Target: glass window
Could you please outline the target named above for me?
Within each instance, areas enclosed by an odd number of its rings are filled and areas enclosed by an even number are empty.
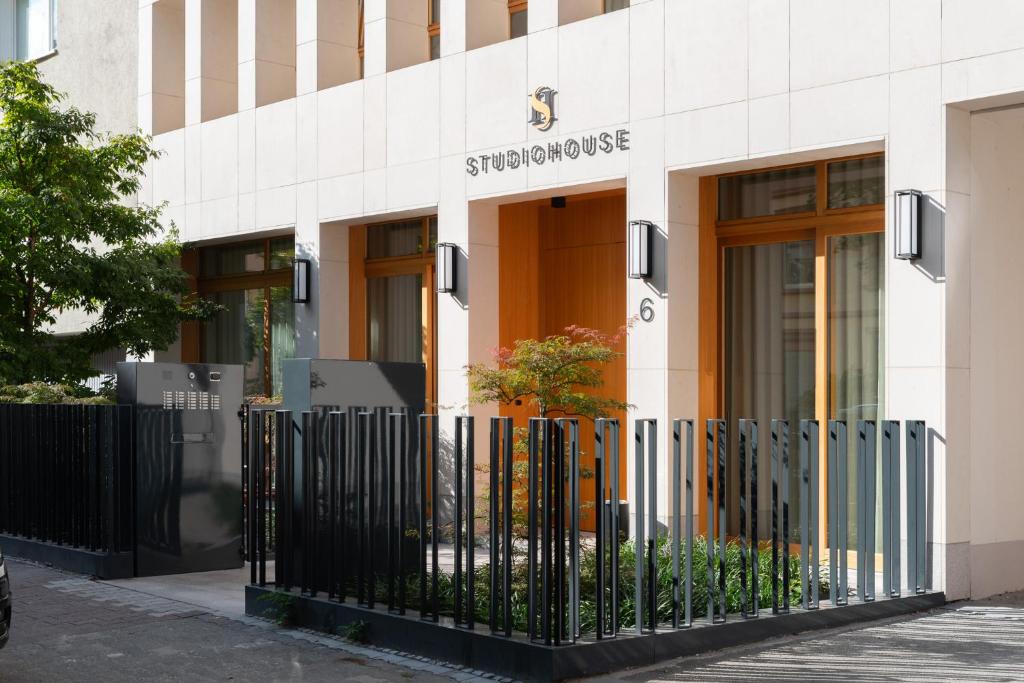
[[[369,226],[367,230],[367,250],[366,257],[370,259],[414,255],[420,253],[423,247],[423,224],[421,218],[413,220]]]
[[[438,238],[438,219],[435,215],[429,218],[429,235],[428,233],[429,240],[428,251],[433,252],[437,244]]]
[[[724,400],[730,427],[731,452],[736,453],[737,439],[734,429],[738,418],[757,418],[766,444],[772,419],[783,418],[789,420],[790,465],[790,519],[800,519],[799,468],[793,465],[799,438],[799,420],[815,417],[815,365],[816,351],[815,296],[813,283],[815,244],[812,239],[788,242],[732,247],[725,250],[724,307]],[[759,520],[767,526],[771,497],[770,476],[759,479]],[[793,537],[799,539],[799,526],[794,524]],[[738,533],[738,526],[731,522],[730,533]],[[733,498],[730,515],[738,510]],[[736,460],[728,466],[737,467]]]
[[[421,274],[409,274],[396,276],[367,278],[367,311],[368,357],[372,361],[409,362],[423,362],[424,335],[422,309],[423,299]]]
[[[510,38],[516,38],[526,36],[528,32],[528,9],[523,9],[510,14]]]
[[[720,177],[718,184],[718,219],[723,221],[812,211],[816,210],[816,175],[814,165],[756,173]]]
[[[269,329],[270,373],[271,395],[279,396],[283,394],[283,384],[282,361],[289,358],[293,358],[295,354],[295,305],[292,300],[290,287],[270,287],[271,298],[269,313]]]
[[[15,9],[16,58],[20,60],[29,60],[45,55],[54,49],[53,30],[53,0],[16,0]]]
[[[629,0],[604,0],[604,12],[606,13],[630,7],[629,6]]]
[[[884,373],[883,336],[884,306],[884,233],[871,233],[836,237],[829,239],[829,289],[828,293],[829,347],[829,418],[847,421],[849,521],[849,536],[851,547],[855,547],[857,540],[856,456],[858,435],[857,420],[878,420],[884,416],[882,405]],[[876,513],[876,519],[881,519],[880,508]]]
[[[237,245],[228,245],[221,247],[212,247],[203,250],[203,257],[202,272],[204,277],[213,277],[248,273],[263,272],[265,264],[264,242]]]
[[[867,205],[880,204],[884,201],[884,156],[873,156],[836,162],[828,164],[828,208],[844,208]]]
[[[294,238],[289,237],[279,238],[270,240],[270,269],[275,270],[289,268],[291,267],[295,255]]]
[[[265,393],[264,376],[264,288],[218,292],[209,295],[211,299],[224,307],[213,319],[203,323],[202,356],[204,362],[240,364],[244,366],[244,391],[246,395],[261,395]]]

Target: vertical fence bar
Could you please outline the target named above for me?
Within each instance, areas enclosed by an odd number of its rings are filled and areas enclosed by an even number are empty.
[[[811,440],[809,466],[810,478],[810,513],[812,534],[811,535],[811,566],[813,570],[810,577],[811,593],[809,597],[809,608],[816,610],[819,606],[819,590],[820,544],[818,532],[820,528],[819,473],[820,460],[819,455],[819,425],[817,420],[812,420],[809,425]]]
[[[858,567],[857,565],[858,596],[862,602],[874,601],[874,541],[875,521],[874,517],[876,497],[875,488],[876,427],[874,421],[860,420],[857,422],[858,436],[857,459],[858,490],[857,537]]]
[[[838,526],[839,546],[838,550],[840,563],[839,570],[839,589],[845,605],[848,600],[849,559],[848,535],[849,529],[849,522],[848,518],[849,508],[848,482],[849,476],[847,422],[839,422],[837,426],[838,441],[837,456],[838,486]]]
[[[610,573],[609,577],[611,597],[611,630],[613,635],[617,635],[620,628],[619,556],[621,525],[619,500],[621,495],[620,466],[620,446],[621,432],[620,423],[616,418],[609,422],[610,429],[609,438],[609,453],[611,473],[610,478]]]
[[[387,608],[388,612],[394,612],[396,607],[396,585],[395,556],[398,549],[394,547],[396,535],[395,487],[397,475],[397,435],[394,420],[391,419],[392,415],[388,413],[385,418],[384,431],[386,435],[386,442],[382,462],[383,476],[385,483],[384,490],[386,511],[385,516],[386,527],[385,540],[386,585],[387,589]]]
[[[466,423],[467,432],[466,441],[465,465],[466,507],[466,553],[467,557],[466,570],[466,619],[468,628],[473,629],[475,625],[475,575],[476,571],[475,558],[475,448],[474,443],[475,437],[474,416],[466,416]]]
[[[278,494],[281,508],[277,528],[276,538],[283,540],[283,547],[275,555],[275,579],[280,564],[282,577],[281,581],[283,589],[290,592],[293,584],[293,508],[294,467],[293,424],[291,411],[281,410],[275,412],[275,447],[278,455],[281,480]],[[284,557],[278,557],[279,552]]]
[[[748,420],[741,418],[738,422],[738,476],[739,480],[738,497],[739,531],[740,589],[740,609],[742,618],[748,617],[747,535],[746,537],[747,521],[747,442]]]
[[[348,414],[340,411],[335,414],[336,441],[333,456],[336,463],[337,474],[336,489],[339,496],[336,509],[336,548],[335,566],[338,572],[337,595],[339,601],[345,601],[347,597],[349,576],[348,575],[347,549],[348,537],[348,506],[347,502],[348,480],[348,469],[351,451],[350,418]]]
[[[657,447],[657,421],[649,418],[646,422],[647,431],[648,481],[648,521],[647,544],[647,581],[648,621],[650,630],[654,632],[657,626],[657,589],[658,585],[657,544],[658,533],[657,520],[657,490],[658,486]]]
[[[429,416],[421,413],[418,417],[417,443],[419,480],[419,513],[418,544],[419,590],[419,606],[420,618],[423,619],[428,614],[427,603],[427,513],[428,506],[427,473],[427,440]]]
[[[543,497],[542,516],[542,549],[541,572],[542,608],[542,634],[545,646],[552,643],[552,582],[551,578],[552,562],[552,513],[555,485],[554,481],[552,445],[553,427],[551,421],[545,421],[544,425],[542,449],[543,463],[541,472]]]
[[[715,624],[715,594],[714,561],[715,532],[714,519],[715,515],[714,494],[714,480],[715,464],[714,457],[715,427],[716,421],[709,419],[706,423],[706,512],[707,520],[706,543],[707,562],[706,571],[707,619],[710,624]]]
[[[810,420],[800,420],[800,498],[801,502],[800,511],[800,586],[801,606],[805,609],[810,608],[810,588],[808,580],[810,569],[810,548],[811,536],[818,530],[811,527],[810,518],[810,509],[811,505],[809,464],[810,460]],[[834,500],[829,495],[828,500]],[[834,582],[829,586],[836,586]]]
[[[770,423],[770,467],[771,489],[771,574],[771,598],[772,614],[780,613],[779,594],[779,519],[780,515],[779,494],[779,436],[780,420],[772,419]]]
[[[541,418],[530,418],[528,425],[528,453],[527,552],[528,591],[527,602],[527,630],[529,639],[537,638],[537,545],[538,479],[539,473],[538,452],[541,436],[540,432],[542,423]]]
[[[728,476],[727,456],[728,432],[726,421],[720,420],[717,427],[718,481],[718,528],[719,536],[718,559],[718,590],[720,617],[724,622],[727,616],[726,567],[727,527],[726,518],[726,495]]]
[[[337,494],[335,486],[338,466],[335,457],[338,448],[339,428],[337,421],[341,414],[332,410],[326,414],[326,440],[325,463],[326,467],[325,480],[326,509],[327,563],[327,600],[333,600],[337,592],[336,538],[337,530],[336,518],[337,514]]]
[[[924,422],[919,420],[907,420],[906,428],[907,528],[907,586],[910,593],[922,593],[926,591],[926,502],[925,479],[925,429]]]
[[[463,518],[463,482],[464,440],[462,416],[455,417],[454,479],[455,499],[453,532],[454,554],[453,581],[454,599],[453,609],[455,625],[459,625],[462,621],[463,581],[463,544],[462,540]]]
[[[430,420],[431,432],[430,436],[431,478],[431,576],[431,614],[434,622],[439,622],[439,528],[441,495],[439,485],[439,421],[437,415],[431,415]]]
[[[686,453],[686,498],[685,502],[686,526],[686,546],[684,600],[684,626],[688,628],[692,626],[692,606],[694,538],[694,451],[695,425],[694,420],[690,419],[685,421],[687,426],[686,437],[687,448]]]
[[[502,542],[503,576],[503,623],[505,636],[509,638],[512,634],[512,605],[513,541],[513,508],[514,426],[512,417],[503,418],[502,481],[503,494],[502,499],[502,529],[503,535]]]
[[[901,593],[901,572],[900,559],[901,529],[900,432],[901,426],[899,421],[885,421],[883,440],[883,491],[888,490],[888,497],[883,508],[883,576],[884,592],[886,597],[899,597]]]
[[[847,468],[846,423],[841,421],[831,420],[829,424],[828,455],[829,508],[828,527],[830,566],[830,584],[833,605],[847,605],[847,575],[846,516],[847,498],[846,475]]]
[[[681,458],[682,420],[675,419],[672,426],[673,440],[671,480],[672,490],[672,511],[671,515],[672,531],[671,561],[672,601],[672,627],[677,630],[680,626],[681,596],[680,574],[681,516],[681,503],[680,499],[681,485]]]
[[[644,569],[644,532],[645,528],[644,495],[644,460],[643,421],[638,419],[635,423],[634,454],[635,514],[635,575],[634,588],[635,630],[638,635],[643,633],[643,615],[644,597],[643,593]]]
[[[758,459],[759,455],[758,428],[758,420],[751,420],[749,424],[750,468],[750,535],[751,573],[752,577],[751,586],[751,607],[749,616],[759,617],[759,540],[758,517]]]
[[[555,589],[555,645],[561,644],[565,633],[566,619],[565,585],[566,579],[565,529],[566,525],[565,515],[566,507],[565,493],[566,473],[566,423],[559,419],[555,421],[555,428],[554,432],[556,436],[554,474],[553,481],[555,488],[553,501],[555,514],[555,573],[554,577]]]
[[[875,421],[869,421],[868,426],[868,432],[866,440],[867,450],[865,481],[866,486],[865,497],[865,516],[864,521],[866,550],[865,554],[866,574],[867,579],[865,599],[874,601],[875,597],[875,561],[877,484],[876,483],[877,459],[877,429]]]
[[[501,417],[491,417],[490,424],[489,480],[490,484],[488,529],[489,551],[489,627],[492,634],[497,632],[497,624],[498,549],[499,530],[498,526],[500,449],[500,433]]]
[[[246,465],[246,497],[247,507],[246,511],[247,553],[250,564],[250,584],[258,585],[258,569],[261,559],[258,548],[258,512],[261,508],[262,501],[259,492],[258,477],[260,454],[262,447],[262,426],[259,419],[260,413],[252,410],[248,404],[243,404],[242,409],[242,417],[243,429],[246,433],[243,438],[243,460]]]
[[[866,443],[866,432],[867,428],[865,420],[856,420],[856,426],[855,479],[856,492],[855,497],[856,517],[855,521],[856,539],[855,549],[856,557],[856,588],[857,598],[861,601],[865,601],[867,592],[865,570],[866,540],[864,522],[866,500],[865,496],[866,492],[866,460],[867,456]]]
[[[606,505],[605,474],[606,429],[605,418],[597,418],[595,423],[594,483],[595,497],[595,554],[596,558],[595,577],[595,637],[599,640],[603,638],[605,625],[605,532],[604,525]]]
[[[410,444],[409,436],[410,424],[410,411],[406,408],[401,412],[392,414],[392,419],[398,422],[399,437],[398,441],[399,459],[398,457],[399,476],[398,490],[399,520],[397,546],[398,596],[398,614],[405,614],[407,605],[406,546],[407,548],[406,536],[408,529],[409,468]]]
[[[580,468],[579,423],[575,418],[569,421],[570,437],[569,483],[570,489],[569,503],[570,529],[569,535],[570,551],[569,597],[570,625],[569,639],[574,643],[580,635],[580,524],[579,516],[580,502]]]
[[[250,462],[250,496],[253,513],[251,522],[252,542],[251,546],[254,557],[258,562],[258,570],[255,576],[257,584],[262,587],[266,585],[267,519],[269,492],[265,470],[269,461],[269,450],[271,446],[269,438],[273,425],[268,419],[268,411],[252,411],[248,414],[252,424],[250,447],[255,447],[255,456]]]

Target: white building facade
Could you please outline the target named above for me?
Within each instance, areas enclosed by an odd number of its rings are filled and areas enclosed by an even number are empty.
[[[138,120],[164,154],[152,164],[140,201],[166,205],[164,215],[198,251],[189,257],[199,290],[258,313],[258,338],[239,351],[243,312],[214,329],[185,331],[169,359],[254,362],[254,393],[275,394],[274,363],[283,356],[426,361],[430,397],[445,421],[468,410],[482,431],[497,406],[471,405],[465,369],[518,338],[555,333],[569,323],[608,329],[633,320],[610,391],[632,405],[625,418],[657,418],[662,448],[658,500],[670,500],[668,453],[673,418],[751,417],[784,418],[925,420],[930,473],[928,531],[931,583],[954,599],[1024,588],[1024,508],[1013,504],[1024,483],[1024,447],[1018,435],[1020,387],[1024,386],[1024,276],[1014,256],[1024,234],[1024,5],[1013,0],[864,0],[857,3],[808,0],[528,0],[139,0]],[[924,193],[920,259],[895,259],[893,192],[917,189]],[[632,220],[653,224],[652,271],[646,279],[626,276],[627,225]],[[434,293],[433,242],[457,244],[456,292]],[[290,240],[312,271],[310,303],[290,303]]]

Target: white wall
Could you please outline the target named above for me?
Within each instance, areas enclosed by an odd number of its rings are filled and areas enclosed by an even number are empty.
[[[970,488],[972,596],[982,596],[1022,588],[1024,577],[1019,569],[1024,561],[1024,508],[1016,503],[1024,486],[1024,445],[1019,430],[1022,388],[1024,384],[1024,309],[1019,301],[1024,288],[1024,271],[1019,263],[1024,242],[1024,107],[971,115],[970,236],[970,477],[960,484]]]

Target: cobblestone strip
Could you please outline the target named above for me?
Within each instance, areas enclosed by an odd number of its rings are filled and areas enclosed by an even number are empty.
[[[460,682],[511,683],[512,679],[504,678],[485,672],[393,650],[353,644],[338,637],[307,629],[290,629],[280,627],[264,619],[212,610],[87,578],[77,577],[47,582],[45,587],[99,602],[108,603],[157,617],[207,614],[269,631],[285,636],[349,654],[406,668],[415,671],[448,677]]]

